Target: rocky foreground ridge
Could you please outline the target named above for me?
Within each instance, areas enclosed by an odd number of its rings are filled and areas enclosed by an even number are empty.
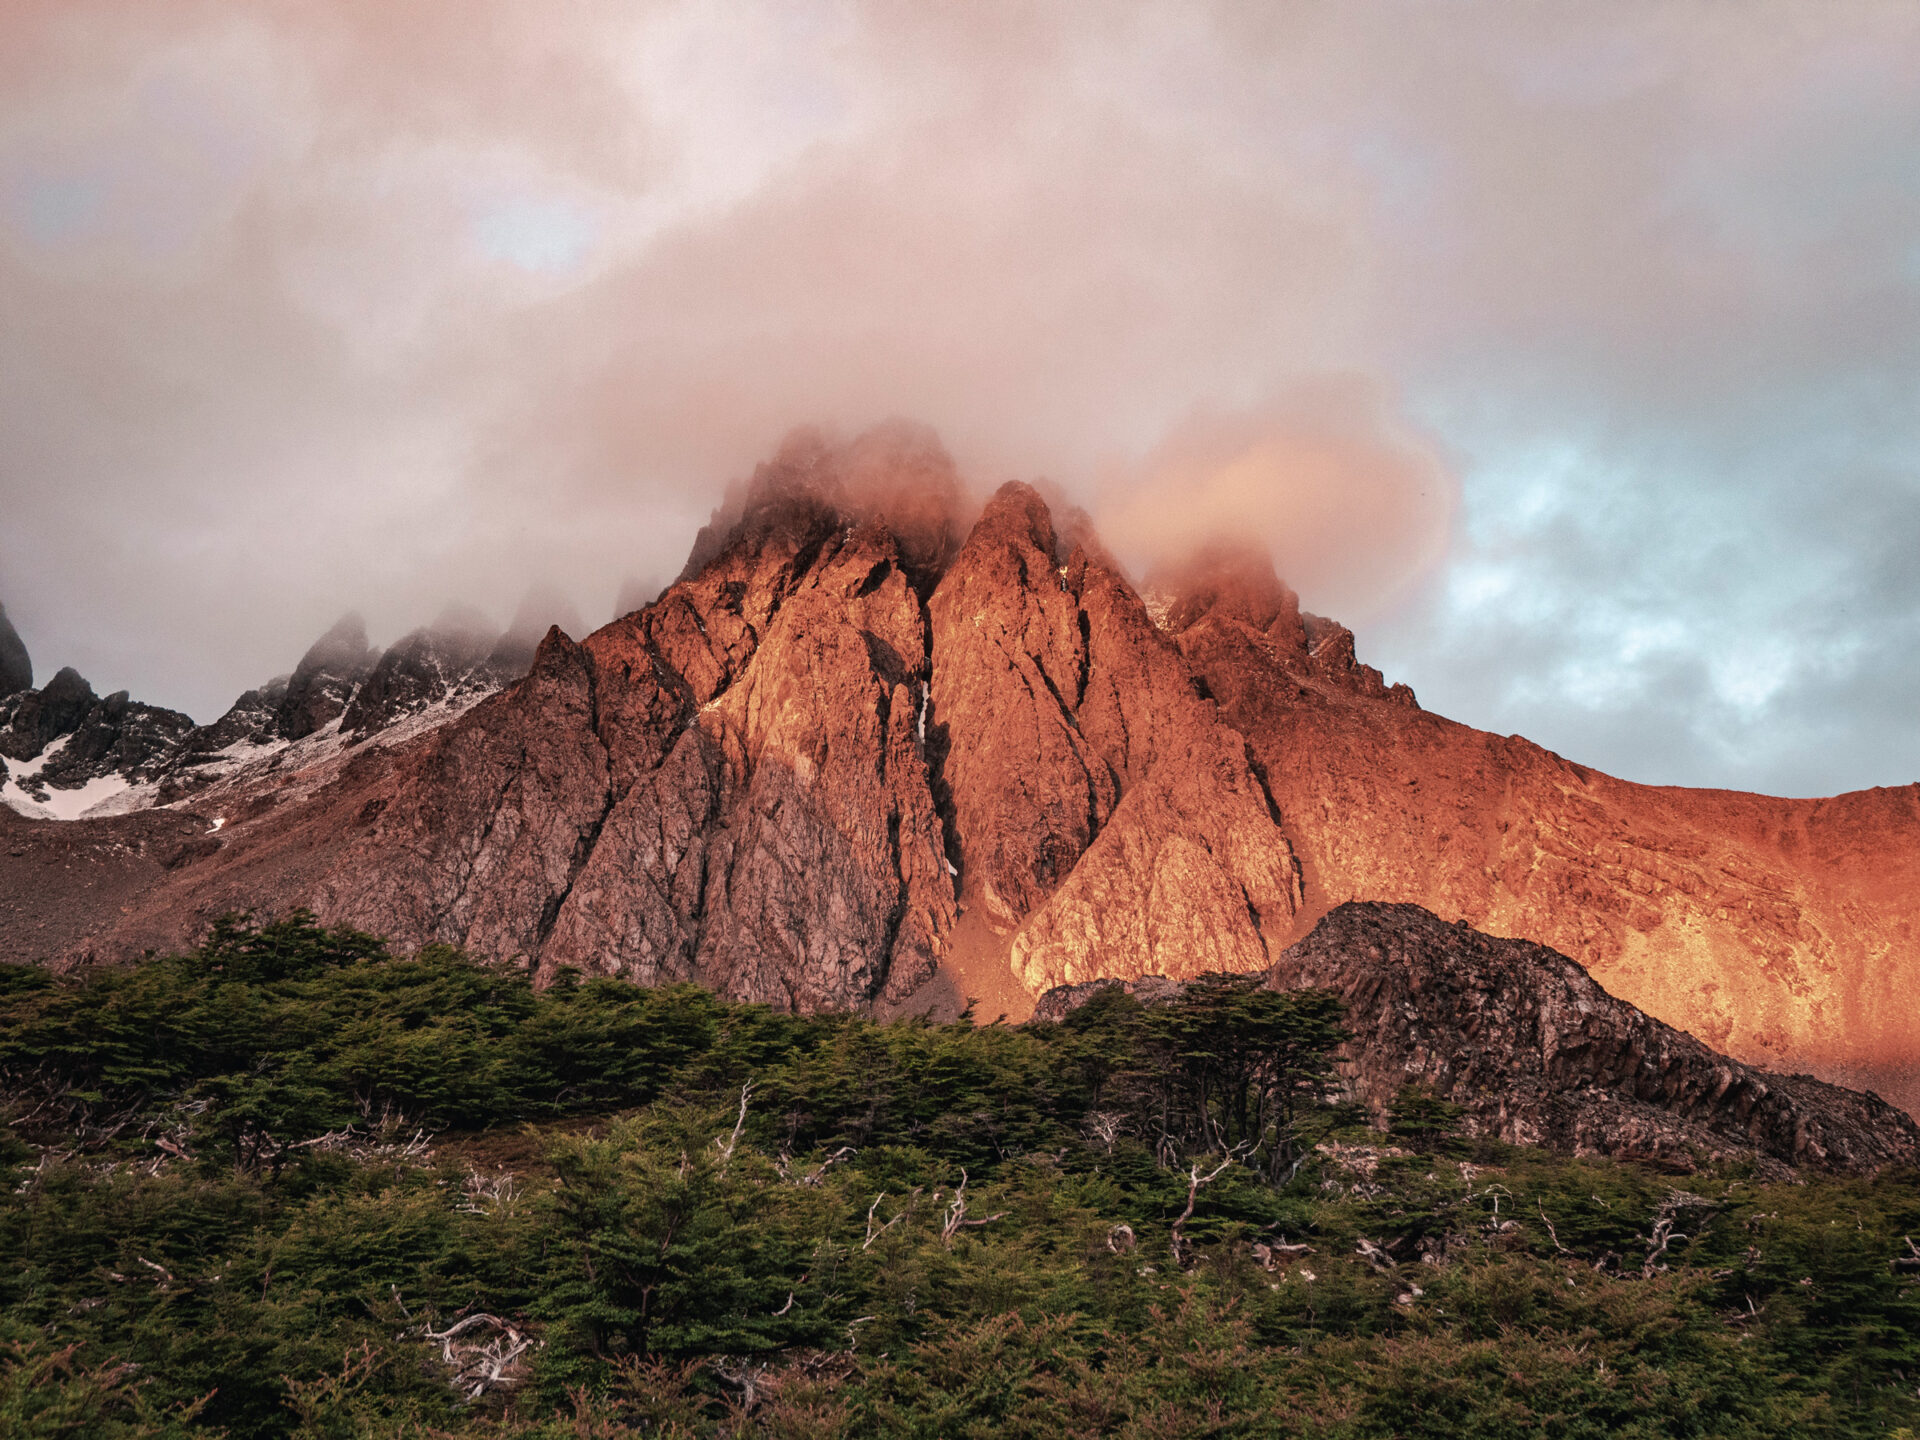
[[[1347,903],[1336,908],[1262,973],[1270,989],[1326,989],[1342,996],[1350,1038],[1338,1054],[1342,1091],[1382,1119],[1409,1082],[1463,1107],[1466,1128],[1514,1143],[1644,1162],[1686,1172],[1712,1159],[1756,1159],[1766,1164],[1860,1172],[1920,1165],[1920,1129],[1909,1116],[1878,1098],[1801,1075],[1779,1075],[1742,1064],[1613,997],[1574,961],[1542,945],[1492,937],[1409,904]],[[1054,989],[1039,999],[1036,1016],[1057,1021],[1107,987],[1123,986],[1146,1004],[1165,1002],[1185,989],[1181,981],[1146,976],[1136,981],[1100,980]]]
[[[552,974],[563,965],[647,982],[694,979],[732,996],[805,1009],[852,1006],[1025,1014],[1048,988],[1095,979],[1267,970],[1330,909],[1351,899],[1402,902],[1573,956],[1616,996],[1746,1062],[1874,1087],[1919,1107],[1920,793],[1913,787],[1808,801],[1635,786],[1430,714],[1356,658],[1349,631],[1304,613],[1264,560],[1222,551],[1135,589],[1082,518],[1013,483],[976,513],[933,438],[898,426],[841,447],[798,435],[715,515],[678,581],[655,601],[578,640],[550,630],[518,682],[356,746],[358,720],[413,705],[415,667],[338,633],[315,663],[242,704],[291,749],[279,766],[182,792],[167,813],[199,822],[194,839],[133,835],[130,816],[68,826],[65,889],[45,884],[43,824],[0,813],[1,944],[10,958],[72,963],[185,943],[221,910],[308,908],[413,945],[440,940]]]

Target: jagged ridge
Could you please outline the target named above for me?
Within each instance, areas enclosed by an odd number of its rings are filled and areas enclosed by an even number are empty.
[[[563,965],[645,981],[694,978],[735,996],[805,1009],[857,1004],[957,1012],[969,996],[1018,1017],[1047,986],[1094,977],[1264,969],[1331,907],[1351,898],[1417,902],[1493,933],[1524,934],[1576,956],[1625,999],[1746,1058],[1887,1085],[1920,1051],[1901,993],[1919,978],[1909,938],[1920,913],[1920,804],[1904,791],[1799,803],[1631,786],[1431,715],[1355,657],[1351,632],[1303,612],[1264,559],[1220,550],[1135,592],[1079,515],[1057,515],[1030,486],[1004,486],[969,530],[952,466],[927,432],[895,426],[842,447],[800,434],[725,503],[664,595],[578,642],[549,633],[527,678],[405,744],[309,765],[297,755],[253,788],[217,785],[182,802],[225,826],[217,853],[183,863],[120,914],[101,915],[67,959],[184,943],[220,909],[299,904],[413,944],[444,940],[551,975]],[[337,727],[471,661],[397,647],[375,666],[350,634],[304,683],[252,696],[246,716],[313,719],[322,695]]]

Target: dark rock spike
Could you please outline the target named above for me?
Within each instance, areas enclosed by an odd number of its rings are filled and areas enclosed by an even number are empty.
[[[4,605],[0,603],[0,699],[32,688],[33,670],[29,653],[23,641],[7,616]]]
[[[379,658],[368,643],[364,620],[355,612],[343,617],[310,647],[294,671],[276,717],[278,734],[285,739],[300,739],[321,729],[345,712],[355,689]]]

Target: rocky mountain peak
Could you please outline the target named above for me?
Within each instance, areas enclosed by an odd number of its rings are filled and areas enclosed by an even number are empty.
[[[1211,543],[1178,565],[1164,567],[1148,577],[1147,590],[1166,598],[1165,620],[1171,633],[1180,634],[1210,615],[1248,627],[1272,639],[1283,654],[1304,660],[1307,649],[1298,596],[1278,578],[1268,551],[1231,541]]]
[[[23,641],[7,616],[4,605],[0,603],[0,698],[32,688],[33,670],[29,653]]]
[[[487,617],[468,607],[451,607],[433,622],[410,633],[381,654],[354,689],[341,714],[341,731],[363,737],[456,692],[489,656],[499,639]],[[326,663],[339,664],[339,656],[351,654],[351,636]]]
[[[35,757],[51,742],[74,731],[99,701],[88,682],[73,667],[62,667],[43,689],[22,691],[15,697],[6,729],[0,732],[0,753],[21,761]]]
[[[1427,713],[1358,658],[1348,629],[1305,612],[1263,556],[1217,547],[1166,573],[1150,608],[1081,517],[1025,483],[1003,486],[964,529],[954,467],[927,432],[897,425],[847,443],[800,431],[718,509],[679,582],[577,642],[554,630],[513,677],[487,678],[495,654],[458,676],[474,645],[431,625],[375,658],[357,621],[331,631],[281,689],[261,690],[175,749],[180,786],[160,793],[225,825],[194,858],[88,921],[96,955],[190,942],[209,914],[300,905],[412,946],[439,940],[552,975],[567,967],[645,981],[697,980],[731,995],[799,1009],[907,1005],[955,1014],[970,996],[1018,1018],[1048,986],[1104,978],[1264,970],[1342,901],[1418,902],[1442,917],[1549,944],[1589,969],[1617,996],[1743,1061],[1868,1084],[1920,1109],[1920,1044],[1903,997],[1920,982],[1909,937],[1920,920],[1920,790],[1799,801],[1634,787],[1573,765],[1517,738],[1487,735]],[[108,699],[43,772],[108,738],[127,756],[175,722]],[[0,702],[0,737],[37,731],[44,698],[28,691]],[[299,742],[349,708],[383,728]]]
[[[380,658],[369,644],[364,619],[355,612],[342,617],[309,648],[293,672],[275,718],[279,735],[288,740],[298,740],[319,730],[344,713],[357,686]]]
[[[776,543],[797,554],[819,544],[829,530],[867,524],[888,532],[900,562],[922,591],[930,590],[955,550],[963,527],[964,495],[954,464],[930,429],[905,422],[889,422],[842,444],[809,427],[791,432],[772,459],[759,466],[744,484],[735,484],[696,539],[681,581],[700,576],[724,551],[759,552]]]

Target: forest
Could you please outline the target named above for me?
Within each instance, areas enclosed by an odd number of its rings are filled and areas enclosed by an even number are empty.
[[[1920,1176],[1844,1178],[1710,1162],[1683,1173],[1519,1148],[1464,1131],[1458,1108],[1413,1085],[1383,1117],[1340,1101],[1338,1002],[1221,975],[1151,1007],[1110,988],[1059,1021],[1020,1026],[781,1014],[686,986],[656,989],[570,975],[539,991],[524,972],[437,947],[400,957],[376,938],[297,915],[268,925],[229,916],[193,952],[72,976],[0,965],[0,1434],[23,1437],[1105,1437],[1908,1436],[1920,1419]]]

